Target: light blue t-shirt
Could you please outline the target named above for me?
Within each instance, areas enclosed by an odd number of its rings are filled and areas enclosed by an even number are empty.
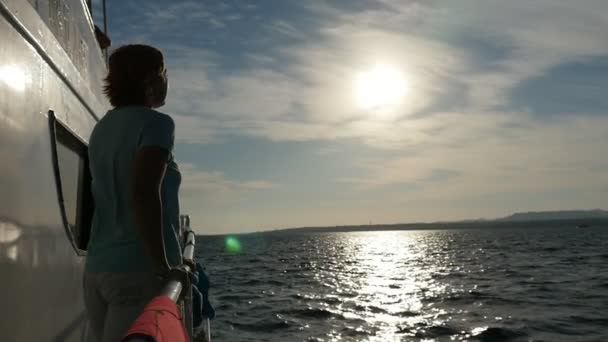
[[[89,143],[89,161],[92,180],[92,190],[95,207],[86,261],[85,272],[145,272],[153,270],[151,259],[145,251],[142,240],[136,230],[132,197],[132,184],[131,180],[136,152],[144,146],[158,146],[172,153],[174,145],[174,122],[169,116],[145,107],[129,106],[110,110],[97,124],[93,130]],[[168,262],[173,266],[181,264],[181,250],[178,238],[179,220],[179,211],[178,192],[182,177],[172,155],[161,187],[161,193],[163,216],[163,235]]]

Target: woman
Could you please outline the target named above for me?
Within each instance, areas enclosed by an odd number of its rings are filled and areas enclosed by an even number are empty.
[[[109,72],[105,80],[105,93],[113,107],[96,125],[90,137],[89,148],[90,167],[95,208],[84,276],[84,288],[85,304],[91,327],[92,339],[101,342],[119,342],[122,336],[150,299],[157,295],[162,288],[164,275],[173,267],[182,263],[177,233],[179,216],[177,195],[181,177],[172,155],[174,140],[174,122],[170,117],[153,109],[164,105],[168,87],[167,76],[162,53],[153,47],[142,45],[127,45],[117,49],[109,58]]]

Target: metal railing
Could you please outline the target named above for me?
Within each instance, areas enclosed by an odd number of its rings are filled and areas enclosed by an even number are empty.
[[[194,263],[195,235],[195,234],[188,226],[187,230],[183,231],[184,241],[183,259],[184,263],[182,266],[185,271],[192,272],[196,270],[190,268]],[[184,288],[183,280],[178,278],[169,279],[163,290],[161,294],[167,296],[173,300],[173,301],[177,302]],[[185,297],[187,297],[187,293]]]
[[[192,307],[192,284],[178,273],[174,273],[167,281],[160,295],[166,296],[176,303],[181,302],[182,315],[187,333],[191,342],[193,341],[194,333]],[[184,241],[183,256],[183,263],[181,267],[185,272],[193,272],[197,270],[193,268],[195,264],[195,235],[190,226],[190,217],[187,215],[180,215],[180,238]],[[210,327],[210,320],[206,319],[205,336],[207,342],[211,342]],[[137,337],[128,340],[131,342],[143,342],[148,341]]]

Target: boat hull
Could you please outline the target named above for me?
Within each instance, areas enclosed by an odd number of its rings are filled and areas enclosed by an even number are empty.
[[[0,301],[3,305],[0,321],[0,333],[3,341],[81,341],[85,339],[86,329],[82,291],[82,276],[84,257],[73,248],[62,221],[51,152],[48,111],[53,110],[64,125],[85,144],[95,123],[108,106],[101,95],[101,80],[105,67],[90,25],[90,19],[82,15],[87,9],[82,1],[51,1],[0,0],[0,175]],[[74,205],[70,180],[79,178],[78,168],[70,167],[70,160],[60,160],[61,178],[65,180],[66,206]],[[53,10],[62,7],[61,18]]]

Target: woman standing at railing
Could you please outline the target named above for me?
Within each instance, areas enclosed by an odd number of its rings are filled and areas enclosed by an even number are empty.
[[[106,78],[105,92],[114,108],[99,121],[92,133],[89,145],[90,168],[93,181],[92,186],[95,207],[84,277],[85,304],[91,327],[92,339],[101,342],[114,342],[119,340],[149,300],[158,294],[163,285],[162,277],[173,267],[181,264],[181,253],[175,225],[179,219],[177,196],[181,177],[172,155],[174,143],[174,122],[170,117],[153,109],[164,105],[167,92],[167,74],[162,53],[153,47],[142,45],[127,45],[117,49],[109,58],[109,72]]]

